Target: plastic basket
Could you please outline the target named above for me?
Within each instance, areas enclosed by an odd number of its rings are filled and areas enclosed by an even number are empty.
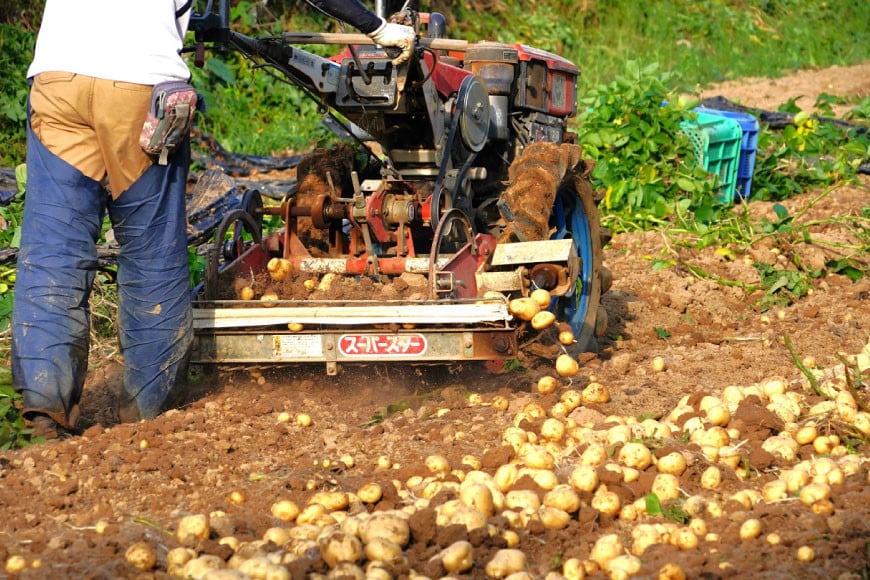
[[[742,137],[735,192],[736,199],[749,199],[751,194],[751,188],[756,159],[758,137],[759,133],[759,121],[754,115],[736,111],[728,111],[699,107],[694,110],[700,113],[710,114],[734,119],[739,123],[742,131]]]
[[[692,142],[697,163],[711,173],[719,176],[719,189],[716,197],[724,203],[732,203],[735,197],[737,175],[742,137],[742,129],[736,120],[722,116],[699,112],[696,120],[685,120],[679,124],[682,130]]]

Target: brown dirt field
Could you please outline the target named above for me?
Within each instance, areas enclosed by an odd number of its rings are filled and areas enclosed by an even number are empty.
[[[83,415],[91,425],[82,436],[0,454],[0,562],[24,564],[19,578],[169,578],[168,552],[184,544],[201,564],[237,570],[205,573],[171,568],[174,574],[200,578],[357,578],[375,556],[358,558],[359,566],[329,568],[307,532],[343,521],[345,532],[371,513],[404,510],[409,535],[399,557],[382,565],[388,576],[369,568],[369,578],[484,578],[496,552],[514,544],[525,556],[525,572],[511,578],[577,578],[570,565],[586,561],[586,578],[628,577],[590,565],[594,544],[612,534],[622,543],[623,562],[640,566],[630,576],[649,578],[867,578],[870,573],[870,451],[840,414],[807,417],[808,407],[820,403],[783,342],[787,335],[802,360],[834,375],[846,356],[870,349],[870,280],[833,275],[813,280],[813,292],[790,306],[761,312],[742,289],[699,278],[683,267],[653,270],[654,259],[676,259],[728,280],[758,282],[752,259],[782,266],[790,252],[809,262],[850,254],[867,261],[867,247],[854,249],[856,229],[867,225],[826,219],[867,213],[870,178],[860,184],[807,193],[784,202],[792,215],[820,197],[800,219],[814,222],[811,244],[770,237],[740,257],[673,243],[675,239],[656,232],[617,234],[604,253],[615,278],[605,298],[610,328],[597,356],[587,357],[579,374],[546,396],[534,387],[539,376],[554,373],[546,364],[495,375],[482,366],[419,367],[387,364],[345,368],[330,378],[320,365],[232,369],[201,375],[193,402],[150,421],[118,425],[111,411],[120,379],[118,361],[94,359],[83,402]],[[557,483],[566,484],[581,461],[597,465],[598,491],[577,491],[578,505],[562,523],[548,525],[547,510],[500,509],[485,517],[485,526],[459,502],[459,481],[472,471],[490,474],[513,459],[516,468],[543,466],[522,452],[549,450]],[[787,78],[734,83],[709,89],[705,96],[719,95],[770,111],[791,95],[867,96],[869,73],[868,65],[803,72]],[[644,441],[658,460],[676,451],[687,464],[674,499],[661,501],[671,518],[637,509],[651,490],[664,465],[635,464],[620,455],[627,439]],[[796,428],[786,422],[791,404],[797,404],[796,426],[815,424],[820,435],[839,436],[840,450],[803,444],[788,458],[771,453],[767,437]],[[565,397],[575,396],[593,382],[607,387],[609,401],[579,405],[562,422],[570,434],[547,448],[543,415]],[[712,395],[728,402],[737,388],[757,386],[731,407],[727,447],[716,451],[707,437],[722,436],[723,430],[696,431]],[[286,522],[269,512],[276,500],[287,499],[304,508],[317,491],[336,491],[351,504],[324,515],[306,509],[304,521]],[[456,541],[469,542],[473,556],[469,569],[449,575],[437,555]],[[509,490],[530,492],[540,501],[555,481],[530,468]],[[183,516],[210,515],[210,529],[202,539],[179,540],[175,533]],[[157,555],[154,564],[139,570],[125,561],[126,550],[142,541]],[[805,503],[797,496],[811,477],[829,483],[831,499]],[[641,524],[654,524],[659,540],[644,551],[632,533]],[[839,382],[857,387],[852,400],[869,403],[868,380],[851,376]],[[380,484],[384,497],[366,504],[356,494],[367,481]],[[538,439],[539,447],[512,447],[517,425]],[[701,476],[711,465],[720,468],[721,483],[713,490],[701,486]],[[741,539],[740,528],[747,519],[759,520],[760,536]],[[751,202],[752,216],[775,218],[770,203]],[[624,417],[675,425],[665,433]],[[815,552],[813,561],[799,562],[796,551],[806,545]],[[588,457],[600,441],[608,468]],[[603,500],[636,506],[613,515]],[[775,480],[800,482],[774,497]],[[446,458],[448,472],[438,470],[431,456]],[[311,417],[311,426],[296,424],[299,412]],[[696,545],[679,546],[675,538],[694,538]],[[496,503],[525,496],[495,494]],[[696,516],[690,525],[676,522],[688,513]],[[781,387],[794,395],[775,395]]]

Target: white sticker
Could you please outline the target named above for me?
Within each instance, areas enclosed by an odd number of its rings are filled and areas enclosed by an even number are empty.
[[[318,358],[323,356],[322,338],[321,335],[309,334],[304,335],[274,335],[273,356],[278,359],[305,358]]]

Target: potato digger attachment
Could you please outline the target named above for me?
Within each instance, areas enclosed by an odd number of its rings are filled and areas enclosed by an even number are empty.
[[[520,44],[472,43],[445,37],[445,18],[406,10],[390,17],[418,30],[418,44],[411,61],[395,67],[389,54],[361,34],[291,33],[257,39],[228,29],[222,5],[220,13],[194,17],[191,26],[199,43],[215,43],[240,52],[304,90],[345,129],[349,144],[312,152],[297,168],[296,188],[278,203],[266,204],[256,189],[246,192],[240,208],[225,215],[208,250],[205,280],[195,293],[193,363],[326,363],[327,374],[337,374],[340,364],[397,361],[412,363],[455,363],[514,359],[526,344],[578,353],[596,349],[596,338],[605,331],[607,317],[599,298],[610,286],[610,273],[602,264],[602,247],[607,235],[599,226],[596,195],[589,183],[591,164],[583,159],[566,123],[576,112],[577,67],[557,55]],[[518,316],[513,300],[530,296],[537,288],[548,291],[542,309],[554,313],[557,324],[541,330]],[[300,45],[335,44],[337,55],[326,59]],[[575,342],[564,347],[557,339],[558,327],[571,329]],[[264,234],[264,222],[281,225]]]

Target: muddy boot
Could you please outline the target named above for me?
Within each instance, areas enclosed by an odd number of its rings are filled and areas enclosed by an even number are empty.
[[[46,414],[38,413],[30,413],[25,415],[25,424],[30,429],[32,437],[40,437],[46,441],[71,437],[72,433]]]
[[[135,400],[129,397],[124,391],[119,395],[118,416],[120,423],[130,423],[140,421],[142,418],[139,408]]]

